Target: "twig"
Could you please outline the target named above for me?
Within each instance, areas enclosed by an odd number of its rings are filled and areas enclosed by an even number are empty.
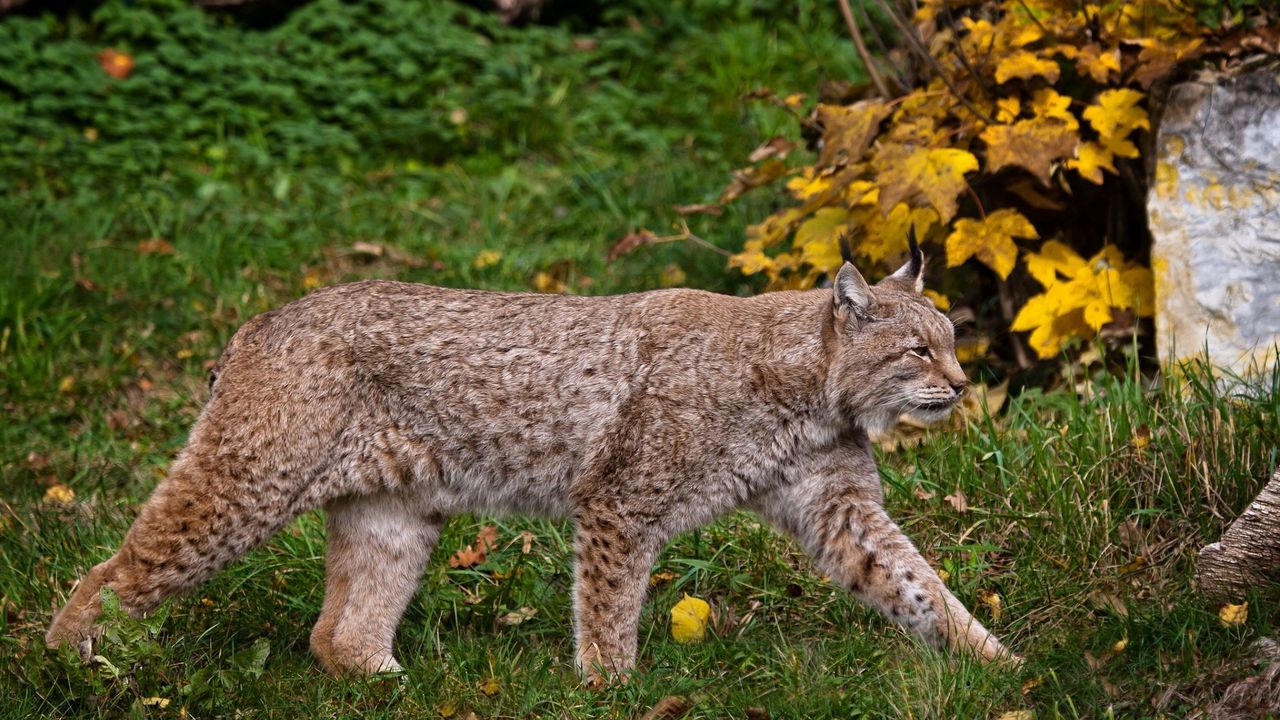
[[[988,124],[995,124],[994,120],[979,109],[961,93],[945,70],[924,46],[906,21],[899,16],[896,10],[888,4],[887,0],[879,0],[881,4],[912,49],[917,54],[932,68],[934,72],[944,83],[960,103],[975,116]]]
[[[857,9],[861,14],[861,22],[865,24],[881,54],[885,58],[900,88],[908,88],[914,85],[910,78],[910,68],[903,69],[892,61],[888,45],[877,29],[868,12],[864,3],[860,2]]]
[[[887,99],[891,97],[883,80],[876,68],[873,60],[866,46],[859,28],[854,18],[847,0],[837,0],[842,14],[847,26],[858,54],[864,64],[871,79],[876,88],[879,95]]]
[[[953,37],[953,53],[960,62],[968,74],[977,84],[982,93],[984,98],[991,102],[993,94],[982,80],[981,76],[977,73],[964,54],[959,39]],[[944,3],[943,7],[946,14],[946,21],[948,25],[954,28],[956,24],[949,3]]]
[[[997,281],[998,300],[1006,325],[1011,323],[1014,317],[1013,303],[1006,281]],[[1032,366],[1020,339],[1010,331],[1009,336],[1012,343],[1016,362],[1021,370],[1026,370]]]

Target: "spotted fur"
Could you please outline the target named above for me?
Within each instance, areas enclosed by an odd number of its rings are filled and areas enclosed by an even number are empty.
[[[328,520],[325,600],[310,642],[315,655],[331,673],[394,671],[393,638],[446,518],[462,512],[530,514],[574,519],[576,661],[593,683],[630,670],[635,663],[638,619],[653,561],[669,538],[736,508],[748,506],[799,540],[834,581],[930,642],[970,651],[989,661],[1006,655],[1004,649],[960,604],[886,513],[866,431],[888,427],[905,411],[931,420],[945,415],[965,387],[950,323],[920,293],[920,257],[914,256],[901,271],[872,287],[847,263],[831,289],[736,298],[688,289],[607,297],[571,297],[458,290],[373,280],[328,288],[248,321],[231,340],[211,377],[212,393],[183,450],[112,557],[88,571],[48,630],[47,643],[88,643],[100,610],[99,589],[110,585],[130,613],[143,614],[171,595],[189,590],[311,508],[324,507]]]

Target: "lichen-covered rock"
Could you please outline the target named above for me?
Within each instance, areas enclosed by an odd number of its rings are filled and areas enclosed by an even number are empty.
[[[1276,363],[1276,345],[1280,340],[1280,77],[1274,70],[1232,78],[1217,78],[1180,84],[1172,88],[1156,139],[1155,180],[1147,203],[1154,241],[1152,257],[1157,299],[1157,346],[1163,360],[1181,360],[1207,353],[1210,362],[1243,375],[1255,375]]]

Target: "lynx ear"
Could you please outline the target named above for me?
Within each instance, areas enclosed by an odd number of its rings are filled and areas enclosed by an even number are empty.
[[[909,259],[905,264],[882,282],[895,282],[910,286],[917,292],[921,292],[924,287],[923,277],[924,257],[917,241],[914,225],[908,231]]]
[[[837,313],[843,312],[852,312],[857,319],[864,320],[868,318],[870,309],[874,302],[870,288],[865,280],[852,263],[846,261],[838,272],[833,285],[834,291],[834,302]]]

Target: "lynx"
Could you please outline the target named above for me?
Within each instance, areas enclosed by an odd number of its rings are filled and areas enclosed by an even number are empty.
[[[496,293],[370,280],[323,289],[250,320],[234,335],[210,376],[211,393],[187,443],[125,537],[119,553],[88,571],[50,627],[46,640],[91,649],[103,585],[113,588],[125,609],[137,615],[196,585],[258,545],[305,510],[323,506],[327,516],[326,592],[310,648],[331,673],[398,671],[393,639],[446,519],[462,512],[570,517],[574,525],[574,623],[577,665],[591,685],[624,676],[635,667],[638,621],[654,559],[670,538],[736,508],[749,508],[799,541],[832,580],[923,639],[992,660],[1015,659],[961,604],[887,514],[867,432],[891,426],[904,412],[928,421],[945,417],[967,384],[954,353],[954,326],[922,294],[923,258],[912,237],[910,259],[897,272],[871,287],[847,259],[829,289],[777,292],[744,299],[685,289],[596,297]]]

